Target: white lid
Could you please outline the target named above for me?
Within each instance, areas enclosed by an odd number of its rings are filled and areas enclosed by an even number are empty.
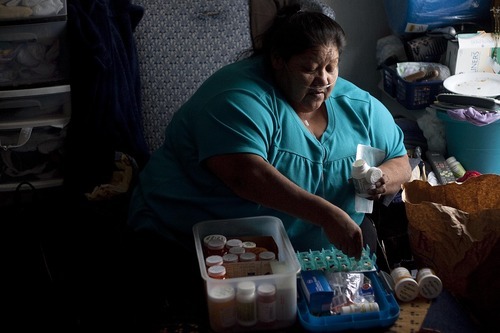
[[[453,163],[451,162],[455,162],[457,161],[455,157],[453,156],[451,156],[447,158],[446,161],[448,164]]]
[[[203,240],[203,244],[204,242],[205,246],[207,246],[210,240],[215,239],[219,239],[223,241],[224,243],[225,244],[227,240],[225,236],[220,234],[211,234],[206,236],[205,236]]]
[[[212,239],[210,239],[207,245],[207,248],[213,250],[218,250],[223,249],[225,244],[223,240],[216,238]]]
[[[239,239],[228,239],[226,243],[226,247],[230,248],[233,247],[241,247],[243,246],[243,242]]]
[[[221,265],[223,262],[223,257],[218,255],[210,255],[212,256],[208,256],[205,260],[207,266]]]
[[[224,266],[220,265],[215,265],[217,266],[213,266],[209,267],[207,271],[209,276],[212,277],[220,277],[225,275],[226,273],[226,269]]]
[[[251,294],[255,291],[255,283],[252,281],[244,281],[237,284],[237,293],[246,295]]]
[[[355,161],[352,166],[352,176],[356,178],[362,177],[363,174],[368,171],[370,167],[368,165],[363,159],[359,159]]]
[[[245,253],[245,248],[241,247],[232,247],[230,248],[229,249],[229,253],[233,254],[240,255],[244,253]]]
[[[255,261],[257,257],[257,255],[255,253],[251,252],[247,252],[240,254],[239,259],[240,257],[240,261]]]
[[[230,285],[226,284],[224,285],[218,285],[213,287],[209,290],[208,291],[208,295],[211,300],[217,302],[225,302],[234,298],[235,296],[235,289]]]
[[[275,255],[274,252],[270,251],[266,251],[259,253],[259,260],[273,260],[275,259]]]
[[[256,247],[256,243],[254,242],[248,241],[246,241],[242,243],[243,248],[254,248]]]
[[[221,258],[223,258],[223,262],[227,263],[231,263],[238,262],[238,255],[231,253],[227,253]]]
[[[260,285],[259,285],[257,289],[257,293],[262,296],[270,296],[275,294],[276,292],[276,287],[272,284],[268,283],[264,283]]]
[[[376,167],[371,167],[369,170],[369,171],[366,176],[366,180],[371,184],[373,184],[379,180],[383,175],[383,174],[382,170]]]
[[[435,275],[426,275],[420,279],[418,283],[419,285],[419,289],[420,295],[426,298],[431,299],[436,298],[442,291],[442,283],[440,279]]]
[[[417,282],[413,279],[411,278],[403,278],[396,283],[395,288],[395,292],[398,299],[405,302],[408,302],[413,300],[418,296],[419,292],[419,286]]]
[[[362,159],[358,159],[353,163],[353,167],[356,168],[365,168],[367,165],[366,161]]]

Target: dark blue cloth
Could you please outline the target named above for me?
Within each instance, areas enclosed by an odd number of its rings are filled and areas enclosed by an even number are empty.
[[[89,192],[97,185],[109,183],[114,166],[115,151],[119,151],[127,154],[136,160],[140,168],[149,157],[148,148],[144,137],[142,125],[141,92],[137,51],[133,34],[144,14],[144,9],[140,6],[131,4],[131,0],[94,0],[88,1],[68,0],[68,9],[67,26],[71,65],[70,78],[72,97],[72,117],[67,136],[66,167],[66,184],[72,190]]]

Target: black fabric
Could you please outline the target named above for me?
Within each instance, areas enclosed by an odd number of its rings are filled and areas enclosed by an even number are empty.
[[[408,222],[405,207],[403,202],[399,200],[395,200],[386,206],[377,201],[374,205],[373,213],[370,215],[374,222],[377,229],[379,241],[384,244],[385,252],[385,257],[380,245],[377,250],[377,263],[379,268],[389,272],[395,267],[401,265],[408,267],[413,268],[414,263],[409,241],[408,228]],[[387,255],[387,261],[385,258]]]
[[[363,234],[363,242],[365,247],[368,245],[370,249],[371,253],[376,253],[377,250],[378,238],[377,230],[375,226],[374,222],[369,215],[365,215],[365,216],[360,226],[361,229]]]
[[[189,328],[184,328],[186,332],[197,331],[207,331],[209,326],[208,321],[208,311],[206,301],[204,282],[201,276],[195,252],[184,252],[177,246],[168,242],[154,234],[147,232],[140,232],[130,231],[127,237],[129,265],[127,275],[130,280],[130,288],[132,296],[127,307],[131,312],[132,326],[136,332],[157,332],[162,328],[178,325],[189,325]]]
[[[109,182],[114,164],[114,153],[118,151],[128,154],[134,158],[141,168],[149,157],[148,148],[143,134],[139,69],[137,52],[133,34],[143,15],[144,11],[142,7],[131,4],[130,0],[123,1],[103,0],[84,1],[68,0],[68,11],[67,28],[70,47],[70,75],[72,107],[72,118],[68,129],[65,159],[66,163],[65,181],[68,188],[77,192],[91,191],[94,186]]]

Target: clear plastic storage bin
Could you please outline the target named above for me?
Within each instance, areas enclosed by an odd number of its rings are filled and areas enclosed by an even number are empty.
[[[265,331],[289,327],[293,325],[297,316],[297,275],[300,271],[300,266],[296,255],[280,219],[270,216],[244,218],[206,221],[197,224],[193,227],[193,231],[201,275],[206,284],[206,294],[211,328],[217,332]],[[226,264],[228,273],[238,271],[238,277],[227,277],[223,279],[209,278],[205,261],[204,238],[210,235],[223,235],[228,240],[232,238],[255,242],[257,248],[270,250],[276,253],[276,259],[272,261],[261,261]],[[273,286],[275,291],[273,302],[268,300],[260,307],[253,308],[254,303],[252,289],[257,294],[260,286]],[[259,311],[265,311],[264,315],[265,321],[259,320]],[[236,295],[238,288],[246,293],[242,296]],[[244,304],[239,307],[238,300]],[[259,302],[257,295],[255,302]],[[242,315],[246,318],[237,318]]]

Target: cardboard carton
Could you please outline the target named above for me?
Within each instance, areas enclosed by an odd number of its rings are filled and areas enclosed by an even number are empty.
[[[493,34],[482,31],[477,33],[465,34],[457,34],[457,41],[448,41],[446,54],[445,63],[449,68],[452,75],[464,73],[479,72],[500,73],[500,41],[496,40]]]

